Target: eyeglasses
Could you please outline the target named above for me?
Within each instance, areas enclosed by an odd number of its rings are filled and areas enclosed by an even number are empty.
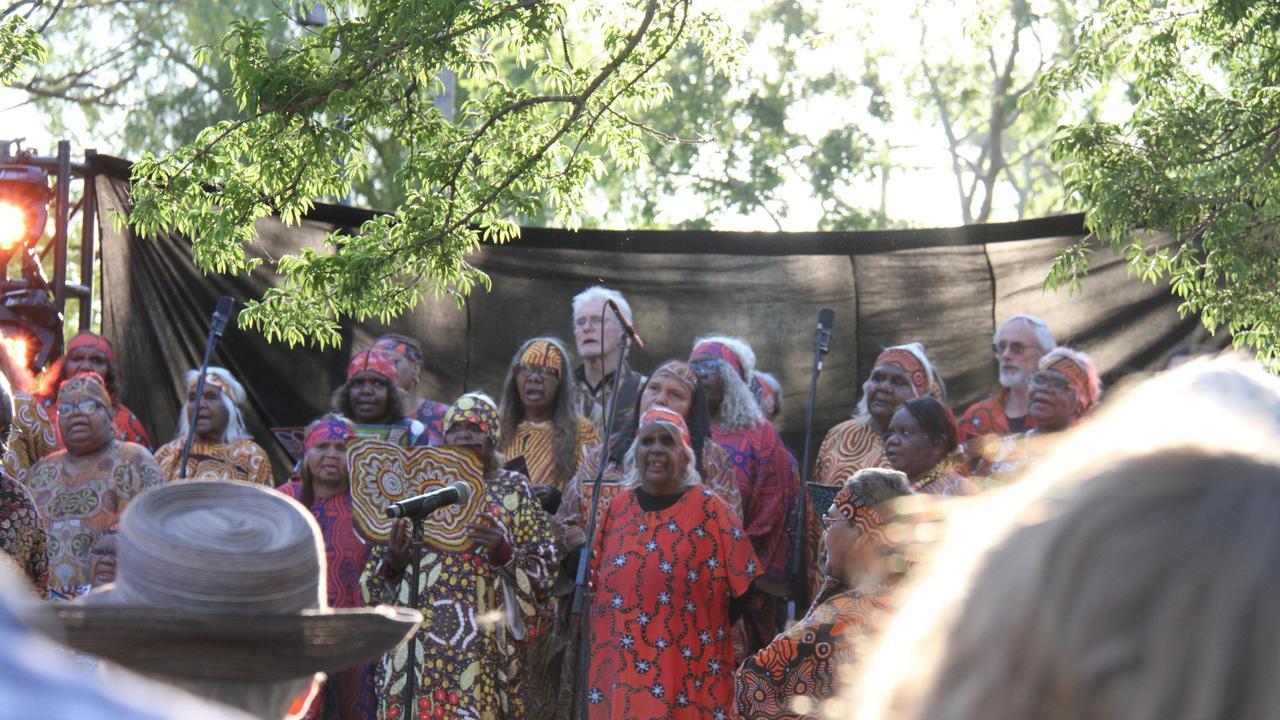
[[[848,519],[842,516],[835,517],[825,514],[819,518],[824,529],[829,529],[836,524],[840,522],[848,522]]]
[[[1041,372],[1033,374],[1029,379],[1028,383],[1030,387],[1038,389],[1051,389],[1056,392],[1062,393],[1071,389],[1071,385],[1067,379],[1056,374],[1052,374]]]
[[[517,365],[517,374],[527,377],[554,378],[559,379],[559,371],[553,368],[542,366],[523,364]]]
[[[61,415],[70,415],[75,412],[85,415],[89,415],[99,409],[106,409],[106,406],[97,400],[87,399],[76,403],[62,403],[58,405],[58,413]]]
[[[708,376],[717,373],[719,368],[723,361],[716,359],[708,359],[704,360],[691,362],[690,366],[697,375],[704,376]]]
[[[1021,356],[1032,348],[1022,343],[1014,341],[1007,343],[1002,341],[992,345],[993,353],[997,356],[1001,356],[1007,351],[1017,358]]]

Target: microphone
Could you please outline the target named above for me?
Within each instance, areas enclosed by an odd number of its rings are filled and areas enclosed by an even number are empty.
[[[230,318],[232,309],[234,304],[234,299],[230,296],[221,296],[218,301],[212,320],[212,332],[215,337],[221,337],[224,332]]]
[[[634,326],[625,316],[611,298],[610,300],[606,300],[606,304],[613,312],[624,329],[639,348],[643,348],[644,344],[637,332]]]
[[[467,503],[471,497],[472,491],[468,484],[460,480],[439,488],[435,489],[415,497],[405,499],[390,505],[385,510],[386,516],[390,518],[415,517],[428,514],[439,508],[451,505]]]
[[[822,308],[819,313],[818,317],[815,344],[815,348],[819,353],[826,354],[830,349],[830,344],[835,313],[833,309],[829,308]]]

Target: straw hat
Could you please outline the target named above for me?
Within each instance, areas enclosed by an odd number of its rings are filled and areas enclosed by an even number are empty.
[[[277,681],[342,670],[379,657],[409,637],[423,619],[418,611],[394,608],[329,609],[326,599],[325,553],[319,529],[309,512],[290,498],[260,486],[222,481],[176,483],[151,489],[133,500],[122,516],[118,538],[117,582],[91,594],[85,604],[62,605],[53,609],[54,626],[48,632],[69,646],[151,676],[250,681]]]

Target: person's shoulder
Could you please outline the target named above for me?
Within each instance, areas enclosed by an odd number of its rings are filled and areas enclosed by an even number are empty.
[[[287,483],[275,489],[279,492],[296,500],[301,496],[301,482],[296,480]]]
[[[155,457],[148,448],[140,444],[128,441],[120,440],[117,445],[117,450],[119,457],[123,460],[129,460],[142,459],[150,461],[154,461]]]

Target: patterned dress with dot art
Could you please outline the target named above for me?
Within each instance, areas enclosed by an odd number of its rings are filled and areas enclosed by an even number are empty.
[[[526,717],[523,699],[523,645],[535,640],[526,633],[547,600],[556,560],[550,521],[535,499],[524,475],[504,470],[487,482],[486,497],[489,515],[509,532],[513,550],[511,559],[501,568],[491,563],[483,547],[457,553],[424,546],[419,567],[417,606],[425,620],[411,640],[383,658],[374,671],[378,720],[400,720],[408,680],[418,683],[412,717],[421,720],[442,718],[513,719]],[[376,546],[361,581],[366,602],[409,606],[409,572],[389,578],[381,564],[386,546]]]
[[[652,512],[642,510],[634,490],[615,497],[603,519],[592,559],[591,654],[587,696],[590,718],[626,720],[728,718],[732,706],[734,658],[730,627],[730,600],[744,594],[761,571],[752,546],[733,512],[709,487],[691,487],[669,508]]]

